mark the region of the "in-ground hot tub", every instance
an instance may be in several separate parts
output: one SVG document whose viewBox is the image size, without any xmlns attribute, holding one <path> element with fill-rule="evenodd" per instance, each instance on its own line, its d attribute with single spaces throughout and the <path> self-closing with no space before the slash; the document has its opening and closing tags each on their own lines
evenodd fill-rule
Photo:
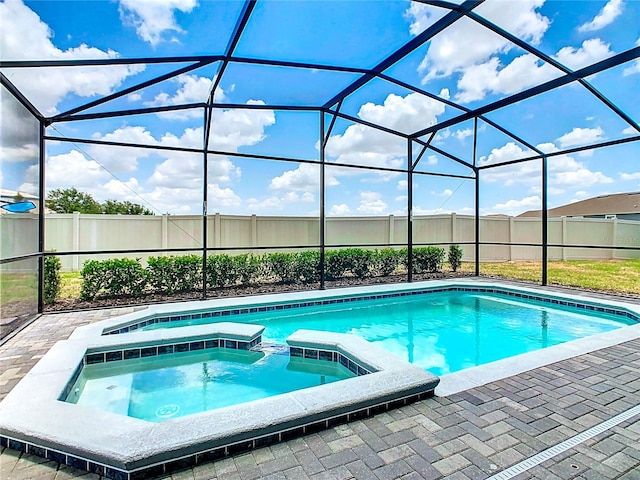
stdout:
<svg viewBox="0 0 640 480">
<path fill-rule="evenodd" d="M 299 330 L 286 340 L 293 369 L 314 362 L 313 375 L 333 369 L 342 370 L 346 378 L 301 389 L 156 422 L 148 421 L 99 408 L 64 401 L 73 396 L 84 367 L 117 368 L 117 363 L 155 361 L 160 358 L 177 361 L 185 354 L 209 355 L 242 354 L 259 347 L 264 326 L 224 323 L 140 332 L 123 335 L 92 335 L 94 328 L 81 327 L 68 340 L 57 343 L 0 404 L 0 445 L 12 448 L 115 479 L 146 478 L 315 431 L 432 396 L 438 381 L 437 377 L 416 366 L 409 364 L 356 336 L 326 332 Z M 166 404 L 159 407 L 160 415 L 171 415 L 177 405 Z"/>
</svg>

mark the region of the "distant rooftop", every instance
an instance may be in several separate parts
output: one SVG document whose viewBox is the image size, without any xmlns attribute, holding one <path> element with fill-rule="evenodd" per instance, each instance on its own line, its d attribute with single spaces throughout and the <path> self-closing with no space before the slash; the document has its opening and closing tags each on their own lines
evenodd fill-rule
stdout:
<svg viewBox="0 0 640 480">
<path fill-rule="evenodd" d="M 640 192 L 629 192 L 615 194 L 603 195 L 583 200 L 547 210 L 550 217 L 569 216 L 592 216 L 640 214 Z M 541 216 L 541 210 L 530 210 L 519 215 L 519 217 L 537 217 Z"/>
</svg>

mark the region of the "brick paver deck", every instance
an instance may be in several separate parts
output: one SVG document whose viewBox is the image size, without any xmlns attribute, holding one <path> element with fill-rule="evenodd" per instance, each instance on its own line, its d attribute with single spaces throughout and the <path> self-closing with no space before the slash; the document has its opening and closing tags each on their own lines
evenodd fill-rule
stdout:
<svg viewBox="0 0 640 480">
<path fill-rule="evenodd" d="M 221 479 L 226 480 L 283 479 L 353 479 L 376 480 L 399 479 L 486 479 L 528 458 L 640 404 L 640 340 L 635 340 L 540 368 L 447 397 L 436 397 L 365 419 L 268 447 L 194 467 L 162 478 L 179 480 Z M 640 480 L 640 414 L 514 477 L 520 479 L 611 479 Z M 67 338 L 75 327 L 132 311 L 128 308 L 97 311 L 43 315 L 0 347 L 0 399 L 4 397 L 55 342 Z M 4 448 L 0 454 L 0 476 L 1 480 L 101 478 L 91 474 Z"/>
</svg>

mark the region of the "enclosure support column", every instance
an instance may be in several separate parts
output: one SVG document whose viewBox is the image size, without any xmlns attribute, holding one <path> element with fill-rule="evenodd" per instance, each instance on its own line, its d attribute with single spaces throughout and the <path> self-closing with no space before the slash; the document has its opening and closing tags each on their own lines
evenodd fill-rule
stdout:
<svg viewBox="0 0 640 480">
<path fill-rule="evenodd" d="M 548 260 L 548 203 L 547 199 L 548 191 L 547 164 L 547 158 L 546 155 L 542 157 L 542 285 L 547 285 L 547 278 L 548 268 L 547 264 Z"/>
<path fill-rule="evenodd" d="M 37 309 L 38 313 L 42 313 L 44 309 L 44 270 L 45 258 L 43 254 L 45 249 L 45 142 L 44 138 L 46 133 L 46 128 L 44 122 L 40 120 L 39 139 L 39 203 L 38 220 L 39 224 L 38 239 L 38 251 L 40 254 L 38 258 L 38 305 Z"/>
<path fill-rule="evenodd" d="M 320 111 L 320 186 L 319 190 L 320 198 L 320 223 L 319 227 L 320 245 L 320 289 L 325 289 L 325 206 L 325 132 L 324 111 Z"/>
<path fill-rule="evenodd" d="M 479 211 L 480 199 L 480 182 L 479 184 L 480 170 L 476 167 L 477 149 L 478 127 L 478 118 L 474 116 L 474 126 L 473 149 L 472 156 L 473 154 L 473 167 L 475 175 L 475 217 L 474 221 L 475 241 L 474 249 L 475 261 L 475 276 L 480 276 L 480 215 Z"/>
<path fill-rule="evenodd" d="M 203 188 L 202 233 L 202 299 L 206 298 L 207 294 L 207 240 L 207 235 L 208 189 L 208 147 L 210 131 L 210 121 L 209 121 L 212 110 L 209 106 L 203 108 L 204 125 L 203 148 Z"/>
<path fill-rule="evenodd" d="M 478 169 L 475 169 L 476 176 L 475 183 L 475 276 L 480 276 L 480 214 L 479 210 L 480 198 L 480 184 L 479 179 L 480 173 Z"/>
<path fill-rule="evenodd" d="M 407 157 L 407 162 L 408 168 L 407 172 L 408 176 L 407 181 L 407 230 L 407 278 L 408 282 L 412 282 L 413 278 L 413 215 L 412 213 L 413 207 L 413 172 L 412 167 L 413 163 L 412 148 L 412 140 L 408 138 Z"/>
</svg>

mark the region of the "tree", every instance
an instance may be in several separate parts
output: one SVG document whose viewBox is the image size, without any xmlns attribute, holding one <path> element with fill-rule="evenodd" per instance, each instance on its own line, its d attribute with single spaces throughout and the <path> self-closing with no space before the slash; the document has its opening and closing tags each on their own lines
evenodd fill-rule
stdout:
<svg viewBox="0 0 640 480">
<path fill-rule="evenodd" d="M 137 215 L 154 215 L 154 213 L 150 210 L 141 205 L 127 201 L 121 202 L 121 201 L 109 199 L 102 205 L 103 213 L 108 214 Z"/>
<path fill-rule="evenodd" d="M 57 213 L 71 213 L 78 212 L 84 214 L 102 214 L 143 215 L 153 215 L 154 213 L 141 205 L 126 201 L 108 200 L 101 204 L 94 199 L 91 194 L 78 191 L 74 186 L 72 188 L 52 190 L 45 202 L 46 207 Z"/>
<path fill-rule="evenodd" d="M 102 213 L 102 207 L 90 194 L 78 191 L 75 187 L 65 189 L 55 189 L 50 192 L 45 202 L 46 207 L 57 213 L 72 213 L 77 212 L 85 214 L 98 214 Z"/>
</svg>

